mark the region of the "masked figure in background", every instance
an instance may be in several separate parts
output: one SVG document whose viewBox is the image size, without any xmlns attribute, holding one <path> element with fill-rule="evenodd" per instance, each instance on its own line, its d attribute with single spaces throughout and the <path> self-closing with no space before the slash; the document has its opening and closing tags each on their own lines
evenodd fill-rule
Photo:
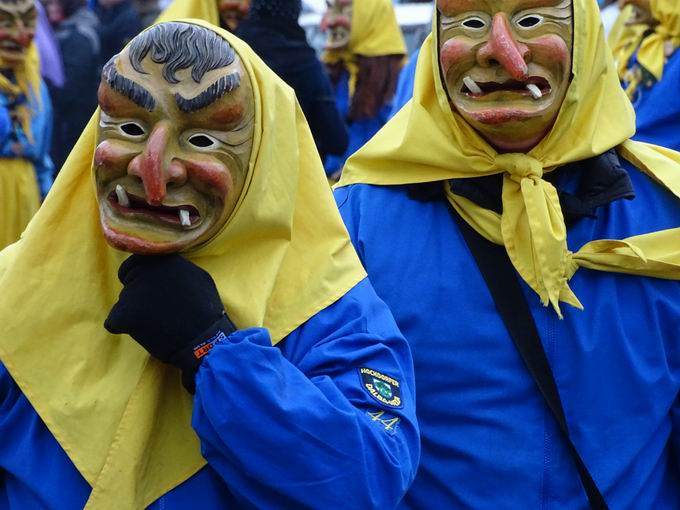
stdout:
<svg viewBox="0 0 680 510">
<path fill-rule="evenodd" d="M 275 73 L 294 89 L 310 128 L 323 161 L 327 155 L 343 155 L 348 146 L 348 132 L 343 118 L 339 113 L 330 81 L 313 48 L 308 44 L 305 32 L 298 23 L 301 10 L 301 0 L 252 0 L 249 18 L 240 25 L 236 35 L 250 45 L 253 49 Z"/>
<path fill-rule="evenodd" d="M 335 195 L 352 238 L 377 293 L 387 302 L 412 349 L 415 364 L 418 411 L 423 449 L 418 476 L 399 508 L 539 509 L 547 508 L 680 509 L 680 350 L 680 154 L 629 140 L 634 131 L 634 115 L 604 41 L 596 0 L 484 1 L 438 0 L 432 37 L 423 44 L 418 64 L 414 98 L 347 164 Z"/>
<path fill-rule="evenodd" d="M 328 157 L 324 163 L 328 176 L 339 176 L 347 158 L 367 142 L 384 124 L 388 119 L 399 73 L 403 64 L 406 48 L 391 0 L 331 0 L 320 27 L 328 33 L 327 44 L 321 60 L 325 62 L 335 89 L 336 101 L 340 112 L 346 118 L 349 129 L 349 145 L 344 155 L 337 157 Z"/>
<path fill-rule="evenodd" d="M 217 1 L 221 26 L 233 33 L 235 33 L 239 26 L 248 16 L 250 4 L 250 0 L 210 0 L 213 1 Z"/>
<path fill-rule="evenodd" d="M 624 0 L 627 8 L 623 10 L 619 19 L 620 29 L 610 37 L 610 43 L 616 59 L 622 84 L 633 104 L 636 112 L 637 128 L 635 139 L 667 147 L 680 151 L 680 102 L 677 95 L 680 90 L 680 9 L 680 3 L 676 0 Z"/>
<path fill-rule="evenodd" d="M 65 83 L 62 87 L 50 86 L 50 92 L 54 109 L 54 118 L 53 141 L 51 151 L 52 159 L 58 173 L 88 122 L 97 106 L 97 89 L 101 72 L 101 43 L 99 35 L 99 19 L 86 5 L 85 0 L 42 0 L 46 7 L 50 21 L 54 27 L 63 59 L 65 74 Z"/>
<path fill-rule="evenodd" d="M 33 41 L 36 26 L 37 10 L 33 0 L 0 0 L 0 92 L 0 249 L 16 241 L 40 205 L 41 197 L 46 195 L 52 183 L 53 166 L 49 156 L 52 117 L 49 95 L 40 75 L 40 68 L 37 50 Z"/>
<path fill-rule="evenodd" d="M 332 198 L 311 134 L 291 89 L 275 76 L 247 46 L 226 31 L 196 20 L 158 24 L 134 39 L 126 49 L 105 66 L 99 91 L 100 110 L 61 173 L 56 187 L 22 239 L 0 256 L 0 408 L 0 498 L 13 508 L 92 509 L 375 508 L 394 508 L 414 477 L 419 454 L 409 350 L 386 306 L 376 297 L 357 258 Z"/>
</svg>

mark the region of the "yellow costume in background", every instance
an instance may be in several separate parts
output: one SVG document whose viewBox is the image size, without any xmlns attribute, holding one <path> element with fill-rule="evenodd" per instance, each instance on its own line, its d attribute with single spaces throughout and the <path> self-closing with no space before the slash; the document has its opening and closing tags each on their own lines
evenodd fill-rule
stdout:
<svg viewBox="0 0 680 510">
<path fill-rule="evenodd" d="M 40 205 L 40 194 L 33 164 L 28 160 L 21 158 L 0 158 L 0 250 L 18 240 L 25 227 L 38 209 Z M 0 60 L 0 68 L 11 67 L 15 72 L 17 83 L 13 83 L 0 73 L 0 92 L 9 98 L 17 97 L 23 93 L 29 100 L 15 112 L 29 141 L 32 141 L 30 101 L 31 96 L 40 99 L 40 69 L 37 51 L 34 43 L 27 53 L 26 59 L 21 66 L 9 65 Z"/>
<path fill-rule="evenodd" d="M 355 89 L 358 71 L 357 56 L 372 57 L 391 55 L 406 55 L 406 47 L 401 29 L 397 22 L 395 10 L 391 0 L 354 0 L 353 5 L 349 45 L 346 49 L 339 51 L 326 51 L 322 56 L 322 61 L 328 64 L 343 62 L 350 74 L 349 87 L 351 97 Z"/>
<path fill-rule="evenodd" d="M 86 509 L 142 509 L 196 473 L 204 464 L 197 437 L 191 427 L 192 397 L 182 388 L 178 371 L 152 358 L 135 341 L 107 333 L 102 325 L 121 289 L 116 272 L 127 255 L 108 246 L 101 232 L 93 179 L 92 161 L 95 148 L 97 112 L 64 166 L 52 192 L 19 243 L 0 255 L 0 359 L 92 489 Z M 247 178 L 236 208 L 221 231 L 210 242 L 183 255 L 212 275 L 229 316 L 239 328 L 262 326 L 269 329 L 274 344 L 342 296 L 365 276 L 333 201 L 309 129 L 291 89 L 283 84 L 246 45 L 226 31 L 197 20 L 186 21 L 214 30 L 235 48 L 253 84 L 255 108 L 255 134 Z M 179 6 L 200 5 L 192 0 L 174 4 L 166 18 Z"/>
<path fill-rule="evenodd" d="M 621 12 L 609 39 L 609 43 L 617 63 L 619 78 L 627 83 L 626 91 L 629 97 L 633 97 L 641 81 L 641 76 L 635 76 L 634 71 L 630 69 L 630 60 L 637 50 L 637 61 L 645 69 L 658 81 L 662 79 L 664 68 L 669 56 L 680 46 L 680 3 L 676 0 L 650 0 L 651 15 L 658 24 L 654 25 L 639 24 L 627 25 L 626 23 L 633 14 L 632 6 L 628 5 Z"/>
<path fill-rule="evenodd" d="M 433 26 L 433 34 L 424 43 L 418 63 L 414 97 L 366 146 L 349 159 L 338 186 L 360 183 L 384 185 L 397 185 L 478 177 L 495 174 L 503 174 L 503 215 L 482 208 L 458 195 L 448 194 L 449 201 L 475 230 L 494 243 L 504 245 L 516 270 L 546 306 L 550 303 L 560 315 L 559 301 L 582 307 L 569 286 L 569 281 L 579 267 L 680 280 L 680 228 L 636 236 L 625 240 L 604 240 L 589 242 L 574 254 L 567 249 L 565 224 L 556 188 L 542 178 L 544 174 L 566 164 L 595 157 L 614 147 L 627 159 L 680 198 L 680 156 L 675 152 L 627 140 L 634 133 L 634 115 L 630 104 L 621 88 L 610 54 L 602 38 L 599 13 L 595 1 L 574 0 L 573 78 L 554 126 L 541 142 L 528 153 L 499 154 L 459 115 L 452 111 L 446 91 L 440 77 L 436 17 Z"/>
</svg>

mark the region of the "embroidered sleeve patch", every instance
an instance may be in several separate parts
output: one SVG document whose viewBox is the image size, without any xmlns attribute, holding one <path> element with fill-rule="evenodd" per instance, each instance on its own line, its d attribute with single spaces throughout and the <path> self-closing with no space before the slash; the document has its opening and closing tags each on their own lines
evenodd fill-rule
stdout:
<svg viewBox="0 0 680 510">
<path fill-rule="evenodd" d="M 376 370 L 368 368 L 360 368 L 359 372 L 361 377 L 362 385 L 373 398 L 384 405 L 395 408 L 402 407 L 402 402 L 399 381 Z"/>
</svg>

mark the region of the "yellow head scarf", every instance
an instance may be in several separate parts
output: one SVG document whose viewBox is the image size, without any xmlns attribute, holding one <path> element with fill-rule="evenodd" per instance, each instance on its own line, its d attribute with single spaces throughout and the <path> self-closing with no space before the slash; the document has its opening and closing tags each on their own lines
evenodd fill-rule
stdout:
<svg viewBox="0 0 680 510">
<path fill-rule="evenodd" d="M 639 85 L 642 77 L 639 72 L 629 69 L 629 61 L 637 49 L 637 62 L 657 80 L 662 79 L 664 67 L 669 57 L 680 45 L 680 2 L 676 0 L 651 0 L 650 4 L 652 17 L 659 23 L 652 27 L 645 25 L 630 25 L 613 34 L 610 39 L 613 52 L 618 62 L 619 74 L 621 79 L 627 82 L 626 90 L 629 97 L 633 96 Z M 619 18 L 625 25 L 625 20 L 630 18 L 633 10 L 623 10 Z"/>
<path fill-rule="evenodd" d="M 0 159 L 0 250 L 19 239 L 20 235 L 40 205 L 40 195 L 33 165 L 30 161 L 22 158 Z M 23 93 L 27 101 L 17 109 L 16 114 L 29 141 L 33 141 L 31 121 L 36 112 L 31 111 L 33 107 L 41 105 L 40 70 L 38 53 L 34 43 L 29 48 L 25 60 L 21 65 L 7 64 L 0 59 L 0 68 L 10 67 L 15 71 L 16 83 L 12 83 L 8 78 L 0 73 L 0 92 L 12 100 Z"/>
<path fill-rule="evenodd" d="M 91 165 L 95 148 L 97 112 L 61 171 L 54 188 L 20 242 L 0 254 L 0 359 L 93 490 L 86 509 L 142 509 L 198 471 L 205 464 L 195 432 L 190 428 L 192 400 L 180 383 L 179 372 L 153 359 L 129 337 L 109 335 L 102 324 L 121 289 L 116 271 L 127 255 L 108 247 L 100 230 Z M 365 276 L 331 196 L 311 134 L 292 90 L 273 74 L 248 46 L 226 31 L 197 20 L 185 20 L 215 31 L 234 45 L 253 84 L 255 107 L 255 135 L 248 176 L 238 203 L 223 230 L 208 243 L 184 255 L 213 275 L 227 312 L 238 327 L 265 326 L 275 343 L 343 295 Z"/>
<path fill-rule="evenodd" d="M 588 159 L 619 145 L 624 155 L 680 197 L 680 155 L 626 140 L 634 133 L 634 118 L 631 106 L 620 87 L 611 58 L 604 42 L 597 4 L 590 0 L 574 0 L 574 20 L 573 77 L 554 127 L 529 154 L 499 154 L 451 108 L 438 68 L 437 16 L 434 21 L 433 34 L 424 42 L 418 63 L 414 97 L 381 131 L 348 161 L 339 186 L 360 183 L 389 185 L 437 181 L 503 174 L 503 214 L 499 215 L 479 207 L 464 198 L 449 193 L 448 198 L 468 223 L 489 240 L 504 245 L 516 270 L 539 296 L 544 305 L 552 304 L 559 314 L 559 300 L 581 307 L 567 283 L 579 267 L 680 279 L 680 228 L 665 235 L 659 233 L 618 241 L 595 241 L 573 254 L 567 249 L 565 225 L 556 189 L 542 178 L 543 174 L 568 163 Z"/>
<path fill-rule="evenodd" d="M 350 73 L 350 95 L 352 95 L 356 85 L 358 66 L 356 60 L 358 56 L 371 57 L 393 55 L 406 55 L 406 47 L 401 29 L 398 24 L 394 7 L 391 0 L 353 0 L 352 21 L 349 44 L 347 48 L 341 51 L 325 51 L 321 59 L 328 64 L 343 62 Z"/>
</svg>

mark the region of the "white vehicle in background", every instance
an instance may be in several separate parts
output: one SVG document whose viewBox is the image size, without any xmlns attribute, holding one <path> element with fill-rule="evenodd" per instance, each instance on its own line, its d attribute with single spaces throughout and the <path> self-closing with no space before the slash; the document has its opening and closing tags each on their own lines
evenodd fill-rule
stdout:
<svg viewBox="0 0 680 510">
<path fill-rule="evenodd" d="M 395 8 L 397 19 L 405 38 L 409 55 L 420 46 L 431 30 L 431 19 L 433 11 L 433 2 L 426 3 L 395 3 Z M 305 29 L 309 43 L 319 54 L 323 49 L 326 39 L 325 34 L 321 32 L 320 27 L 321 18 L 326 9 L 326 0 L 303 0 L 303 12 L 300 18 L 300 25 Z"/>
</svg>

